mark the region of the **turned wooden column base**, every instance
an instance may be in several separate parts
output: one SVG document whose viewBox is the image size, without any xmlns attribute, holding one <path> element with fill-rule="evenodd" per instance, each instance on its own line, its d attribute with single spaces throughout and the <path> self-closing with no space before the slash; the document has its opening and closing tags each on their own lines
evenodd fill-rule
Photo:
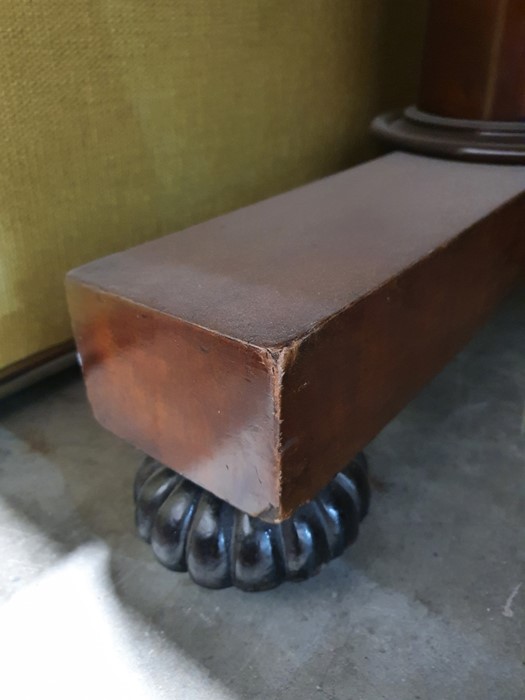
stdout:
<svg viewBox="0 0 525 700">
<path fill-rule="evenodd" d="M 525 122 L 482 121 L 446 118 L 420 111 L 415 107 L 409 107 L 403 111 L 384 114 L 375 118 L 371 126 L 372 132 L 383 140 L 401 149 L 424 154 L 477 162 L 512 164 L 525 164 Z"/>
<path fill-rule="evenodd" d="M 151 458 L 147 458 L 137 472 L 134 489 L 137 531 L 141 538 L 150 543 L 155 557 L 168 569 L 181 572 L 188 571 L 194 582 L 204 587 L 217 589 L 235 586 L 245 591 L 261 591 L 275 587 L 283 582 L 304 580 L 318 573 L 322 565 L 339 556 L 357 538 L 360 522 L 369 510 L 370 492 L 365 456 L 361 453 L 311 501 L 299 507 L 291 517 L 279 523 L 270 523 L 244 513 Z"/>
</svg>

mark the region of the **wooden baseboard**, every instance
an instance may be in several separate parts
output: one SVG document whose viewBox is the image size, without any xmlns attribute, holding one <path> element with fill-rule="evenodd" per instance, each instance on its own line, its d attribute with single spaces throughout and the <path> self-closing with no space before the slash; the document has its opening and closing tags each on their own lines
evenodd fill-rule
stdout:
<svg viewBox="0 0 525 700">
<path fill-rule="evenodd" d="M 0 399 L 2 399 L 75 364 L 76 360 L 75 346 L 73 341 L 69 340 L 34 354 L 20 361 L 0 370 Z"/>
</svg>

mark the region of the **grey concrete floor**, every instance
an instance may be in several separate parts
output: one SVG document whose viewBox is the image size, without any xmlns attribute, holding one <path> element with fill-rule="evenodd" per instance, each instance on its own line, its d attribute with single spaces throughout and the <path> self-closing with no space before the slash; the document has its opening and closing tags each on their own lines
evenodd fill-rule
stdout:
<svg viewBox="0 0 525 700">
<path fill-rule="evenodd" d="M 7 400 L 2 407 L 0 435 L 0 698 L 211 698 L 364 699 L 524 700 L 525 687 L 525 293 L 511 298 L 472 342 L 367 448 L 375 485 L 372 511 L 363 525 L 359 542 L 312 580 L 259 594 L 198 589 L 185 574 L 171 574 L 155 562 L 147 545 L 134 537 L 131 482 L 142 455 L 94 423 L 77 372 L 68 372 Z"/>
</svg>

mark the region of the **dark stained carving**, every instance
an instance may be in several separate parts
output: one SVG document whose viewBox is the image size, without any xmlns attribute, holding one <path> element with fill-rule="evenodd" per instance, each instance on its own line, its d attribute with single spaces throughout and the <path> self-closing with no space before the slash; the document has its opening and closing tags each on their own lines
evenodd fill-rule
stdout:
<svg viewBox="0 0 525 700">
<path fill-rule="evenodd" d="M 370 493 L 365 457 L 361 453 L 310 502 L 297 509 L 293 516 L 280 523 L 270 523 L 242 512 L 152 459 L 147 458 L 137 473 L 135 481 L 136 523 L 139 535 L 151 545 L 156 558 L 168 569 L 181 572 L 187 571 L 197 584 L 210 588 L 222 588 L 234 586 L 246 591 L 259 591 L 272 588 L 286 581 L 301 581 L 319 572 L 322 565 L 339 556 L 357 538 L 360 521 L 368 512 Z"/>
</svg>

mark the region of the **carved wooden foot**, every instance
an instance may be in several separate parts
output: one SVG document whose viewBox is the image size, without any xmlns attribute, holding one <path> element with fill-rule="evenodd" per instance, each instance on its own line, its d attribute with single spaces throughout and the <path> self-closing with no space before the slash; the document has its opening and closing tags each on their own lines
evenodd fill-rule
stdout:
<svg viewBox="0 0 525 700">
<path fill-rule="evenodd" d="M 360 522 L 368 510 L 370 493 L 365 456 L 361 453 L 311 501 L 298 508 L 291 517 L 279 523 L 269 523 L 244 513 L 151 458 L 147 458 L 137 472 L 134 489 L 137 529 L 140 536 L 151 545 L 156 558 L 167 568 L 176 571 L 187 571 L 197 584 L 210 588 L 222 588 L 234 586 L 246 591 L 260 591 L 272 588 L 285 581 L 304 580 L 319 572 L 321 566 L 342 553 L 357 538 Z"/>
</svg>

